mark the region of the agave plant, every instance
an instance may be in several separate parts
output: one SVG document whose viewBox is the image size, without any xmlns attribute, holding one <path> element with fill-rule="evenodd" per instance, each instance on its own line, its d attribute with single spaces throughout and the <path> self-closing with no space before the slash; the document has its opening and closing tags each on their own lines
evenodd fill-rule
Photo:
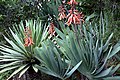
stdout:
<svg viewBox="0 0 120 80">
<path fill-rule="evenodd" d="M 35 46 L 39 47 L 41 46 L 41 42 L 45 40 L 48 36 L 47 27 L 46 25 L 43 25 L 41 20 L 28 20 L 25 25 L 26 25 L 25 27 L 22 21 L 19 25 L 15 25 L 14 24 L 13 29 L 10 29 L 10 33 L 6 37 L 4 34 L 5 41 L 6 39 L 7 44 L 1 44 L 0 47 L 0 51 L 1 53 L 0 58 L 0 62 L 4 63 L 2 64 L 0 64 L 0 73 L 4 73 L 6 71 L 10 70 L 14 70 L 14 71 L 8 79 L 12 77 L 14 75 L 18 73 L 20 73 L 19 76 L 20 78 L 30 67 L 34 67 L 33 68 L 36 72 L 37 70 L 34 66 L 36 63 L 37 62 L 34 56 L 34 52 L 33 50 Z"/>
<path fill-rule="evenodd" d="M 87 78 L 84 79 L 95 80 L 107 80 L 120 79 L 120 77 L 118 76 L 111 77 L 113 76 L 113 75 L 120 66 L 120 64 L 119 64 L 115 66 L 111 65 L 112 66 L 106 66 L 108 60 L 112 57 L 120 50 L 120 46 L 115 46 L 114 48 L 109 46 L 110 39 L 112 38 L 113 34 L 114 33 L 111 33 L 107 40 L 103 40 L 103 36 L 105 35 L 105 31 L 103 23 L 103 18 L 101 18 L 101 22 L 102 21 L 99 26 L 95 25 L 96 26 L 92 26 L 91 22 L 88 26 L 88 23 L 86 27 L 85 23 L 82 27 L 83 34 L 81 34 L 81 30 L 79 26 L 74 26 L 71 28 L 73 28 L 72 30 L 68 28 L 63 30 L 62 32 L 56 28 L 56 31 L 59 37 L 56 37 L 55 40 L 56 40 L 58 45 L 59 45 L 61 50 L 68 60 L 68 61 L 70 60 L 72 65 L 74 66 L 76 64 L 80 61 L 82 61 L 82 63 L 80 67 L 77 70 Z M 75 27 L 77 27 L 78 30 L 74 30 Z M 86 29 L 87 28 L 89 29 Z"/>
<path fill-rule="evenodd" d="M 63 80 L 64 80 L 71 76 L 76 69 L 81 65 L 82 61 L 79 61 L 74 67 L 71 65 L 71 61 L 69 61 L 65 60 L 64 56 L 61 50 L 57 47 L 56 46 L 51 40 L 46 40 L 48 41 L 42 42 L 42 47 L 38 48 L 37 46 L 34 50 L 35 54 L 35 57 L 42 63 L 38 65 L 36 65 L 36 69 L 37 68 L 41 71 L 49 75 L 51 75 L 55 77 L 57 77 Z"/>
</svg>

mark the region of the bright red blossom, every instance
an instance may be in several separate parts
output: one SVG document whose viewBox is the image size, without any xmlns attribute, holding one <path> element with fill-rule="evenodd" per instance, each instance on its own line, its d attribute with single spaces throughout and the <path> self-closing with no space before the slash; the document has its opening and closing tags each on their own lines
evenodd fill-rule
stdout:
<svg viewBox="0 0 120 80">
<path fill-rule="evenodd" d="M 74 0 L 69 0 L 71 1 L 66 4 L 73 5 L 77 5 L 79 3 Z"/>
<path fill-rule="evenodd" d="M 24 41 L 25 42 L 24 46 L 27 47 L 34 44 L 34 43 L 32 39 L 31 29 L 30 31 L 29 27 L 26 27 L 24 32 L 25 36 Z"/>
</svg>

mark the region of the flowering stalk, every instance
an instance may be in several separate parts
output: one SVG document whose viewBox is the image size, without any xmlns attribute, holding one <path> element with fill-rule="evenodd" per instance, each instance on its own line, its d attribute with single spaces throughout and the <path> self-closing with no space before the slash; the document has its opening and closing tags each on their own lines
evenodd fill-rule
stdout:
<svg viewBox="0 0 120 80">
<path fill-rule="evenodd" d="M 80 24 L 82 27 L 82 22 L 84 22 L 83 17 L 83 16 L 82 12 L 77 12 L 79 11 L 75 9 L 75 7 L 78 3 L 74 0 L 70 0 L 67 4 L 69 4 L 71 7 L 70 11 L 69 9 L 69 14 L 67 15 L 68 21 L 66 23 L 69 27 L 72 23 L 74 26 L 75 33 L 76 37 L 76 41 L 77 39 L 79 46 L 80 44 L 78 38 L 79 35 L 78 34 L 77 24 L 78 26 Z M 80 29 L 80 33 L 81 35 L 81 31 Z"/>
<path fill-rule="evenodd" d="M 54 30 L 55 27 L 53 22 L 51 22 L 49 28 L 49 30 L 48 31 L 51 36 L 55 36 L 55 28 Z"/>
<path fill-rule="evenodd" d="M 71 6 L 71 9 L 67 11 L 69 12 L 67 16 L 66 17 L 65 11 L 66 13 L 64 6 L 62 5 L 60 5 L 58 9 L 59 13 L 59 15 L 57 16 L 59 16 L 58 20 L 61 20 L 67 18 L 67 20 L 66 24 L 69 26 L 72 24 L 76 24 L 77 25 L 81 24 L 81 22 L 85 21 L 83 20 L 83 16 L 82 12 L 77 12 L 79 11 L 75 9 L 75 6 L 79 3 L 74 0 L 70 0 L 67 4 Z"/>
<path fill-rule="evenodd" d="M 25 42 L 24 46 L 27 47 L 34 44 L 33 40 L 32 39 L 32 33 L 30 29 L 28 28 L 30 27 L 26 27 L 24 32 L 25 36 L 24 41 Z"/>
<path fill-rule="evenodd" d="M 65 14 L 65 9 L 63 5 L 60 5 L 58 9 L 59 13 L 58 17 L 59 15 L 59 19 L 57 20 L 63 20 L 61 19 L 67 18 L 67 22 L 64 24 L 67 24 L 69 27 L 72 23 L 73 24 L 75 33 L 76 39 L 78 42 L 78 44 L 80 44 L 78 38 L 79 34 L 78 33 L 77 25 L 81 25 L 80 28 L 80 33 L 83 37 L 82 29 L 81 31 L 82 26 L 82 22 L 84 22 L 83 17 L 83 16 L 82 12 L 79 12 L 79 11 L 75 9 L 75 6 L 79 3 L 74 0 L 69 0 L 71 1 L 67 2 L 68 6 L 69 4 L 71 8 L 69 8 L 71 9 L 67 11 L 69 12 L 67 16 Z M 63 4 L 64 4 L 64 3 L 63 2 Z"/>
</svg>

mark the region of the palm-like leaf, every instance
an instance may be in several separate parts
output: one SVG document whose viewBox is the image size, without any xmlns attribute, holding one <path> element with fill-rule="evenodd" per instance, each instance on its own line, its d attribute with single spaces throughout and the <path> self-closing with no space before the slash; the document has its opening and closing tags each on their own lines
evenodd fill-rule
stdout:
<svg viewBox="0 0 120 80">
<path fill-rule="evenodd" d="M 10 32 L 12 32 L 8 35 L 9 37 L 4 36 L 5 39 L 8 43 L 8 45 L 4 44 L 5 45 L 0 45 L 0 51 L 1 53 L 0 58 L 0 62 L 2 62 L 5 64 L 0 65 L 0 73 L 3 73 L 4 72 L 12 69 L 15 70 L 11 75 L 9 78 L 16 74 L 20 72 L 19 78 L 20 77 L 27 71 L 30 66 L 32 66 L 35 71 L 37 71 L 37 70 L 34 66 L 34 65 L 36 62 L 36 60 L 34 56 L 33 48 L 37 46 L 39 47 L 41 46 L 41 42 L 45 40 L 47 38 L 47 34 L 48 34 L 46 25 L 44 25 L 43 26 L 42 21 L 38 20 L 29 20 L 27 21 L 26 22 L 26 27 L 29 27 L 32 32 L 32 37 L 34 44 L 30 46 L 26 47 L 24 45 L 24 37 L 25 39 L 24 30 L 25 30 L 23 24 L 23 23 L 22 21 L 19 25 L 15 25 L 13 30 L 10 29 Z"/>
<path fill-rule="evenodd" d="M 113 75 L 113 73 L 120 67 L 119 63 L 117 66 L 112 66 L 108 68 L 108 66 L 106 69 L 106 66 L 108 59 L 112 57 L 120 50 L 120 46 L 116 46 L 118 47 L 114 49 L 112 47 L 108 48 L 110 39 L 111 39 L 113 34 L 110 35 L 107 41 L 103 44 L 103 37 L 105 33 L 104 34 L 104 29 L 101 29 L 104 27 L 100 27 L 100 29 L 99 30 L 99 26 L 93 27 L 90 23 L 89 26 L 89 31 L 86 30 L 86 26 L 84 25 L 82 26 L 83 30 L 84 36 L 81 36 L 80 32 L 80 28 L 78 28 L 78 30 L 75 34 L 74 31 L 69 29 L 69 28 L 66 29 L 62 32 L 56 28 L 56 31 L 60 37 L 61 38 L 55 38 L 57 42 L 60 47 L 61 51 L 63 52 L 67 59 L 71 61 L 72 65 L 74 65 L 78 63 L 78 62 L 82 60 L 83 61 L 81 65 L 78 69 L 79 72 L 84 75 L 89 79 L 91 80 L 98 79 L 116 79 L 116 77 L 109 77 Z M 74 27 L 78 27 L 80 26 L 76 26 Z M 110 78 L 105 78 L 108 77 Z M 99 25 L 101 26 L 103 25 Z"/>
<path fill-rule="evenodd" d="M 40 48 L 37 47 L 34 49 L 35 53 L 36 56 L 35 56 L 41 63 L 41 65 L 36 65 L 37 68 L 41 71 L 45 73 L 59 78 L 63 80 L 64 80 L 72 75 L 73 72 L 79 67 L 82 62 L 83 61 L 79 61 L 71 70 L 71 66 L 72 68 L 70 61 L 68 62 L 67 63 L 65 59 L 63 55 L 62 57 L 62 51 L 54 45 L 54 43 L 49 40 L 47 41 L 43 43 L 42 42 L 42 47 Z"/>
</svg>

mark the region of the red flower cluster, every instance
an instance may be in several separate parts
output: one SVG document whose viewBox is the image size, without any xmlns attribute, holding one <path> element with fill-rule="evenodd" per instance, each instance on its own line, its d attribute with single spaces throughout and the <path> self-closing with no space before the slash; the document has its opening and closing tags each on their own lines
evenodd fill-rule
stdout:
<svg viewBox="0 0 120 80">
<path fill-rule="evenodd" d="M 29 27 L 26 27 L 24 32 L 25 36 L 24 41 L 25 42 L 24 46 L 27 47 L 34 44 L 32 38 L 31 29 L 30 31 Z"/>
<path fill-rule="evenodd" d="M 55 28 L 54 30 L 55 27 L 53 23 L 54 22 L 51 22 L 49 27 L 49 31 L 48 31 L 50 35 L 54 36 L 53 35 L 55 36 Z"/>
<path fill-rule="evenodd" d="M 67 15 L 68 21 L 66 23 L 69 27 L 71 23 L 72 25 L 72 23 L 75 24 L 80 24 L 82 20 L 83 21 L 85 21 L 81 18 L 83 18 L 83 14 L 78 12 L 79 11 L 74 9 L 74 11 L 72 8 L 70 11 L 69 9 L 69 14 Z"/>
<path fill-rule="evenodd" d="M 83 21 L 84 21 L 83 18 L 83 14 L 78 12 L 78 10 L 75 10 L 75 5 L 79 4 L 74 0 L 70 0 L 70 2 L 66 3 L 70 5 L 71 5 L 71 9 L 69 10 L 69 14 L 67 15 L 68 21 L 66 23 L 69 27 L 70 25 L 71 24 L 80 24 L 82 20 Z"/>
<path fill-rule="evenodd" d="M 58 7 L 58 11 L 61 12 L 57 15 L 59 16 L 58 20 L 62 20 L 62 19 L 66 18 L 66 16 L 65 12 L 66 12 L 63 5 L 61 5 Z"/>
<path fill-rule="evenodd" d="M 67 18 L 68 19 L 66 23 L 69 27 L 71 23 L 72 24 L 81 24 L 81 20 L 83 23 L 84 19 L 83 21 L 83 16 L 82 11 L 81 13 L 77 11 L 79 10 L 75 10 L 75 5 L 79 4 L 74 0 L 70 0 L 67 4 L 71 5 L 71 9 L 68 11 L 69 13 L 66 17 L 65 12 L 65 10 L 63 5 L 59 6 L 58 11 L 60 12 L 58 16 L 59 16 L 59 19 L 57 20 L 63 20 L 61 19 Z"/>
</svg>

